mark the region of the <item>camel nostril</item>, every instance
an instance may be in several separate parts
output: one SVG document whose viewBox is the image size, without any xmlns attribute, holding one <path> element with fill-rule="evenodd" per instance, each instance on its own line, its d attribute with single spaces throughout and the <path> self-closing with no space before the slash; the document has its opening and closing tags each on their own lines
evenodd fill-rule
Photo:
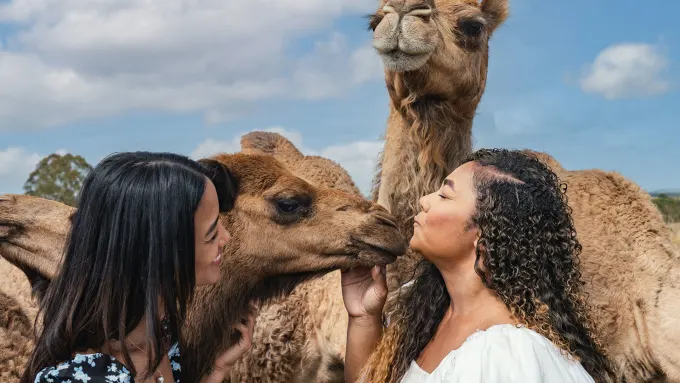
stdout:
<svg viewBox="0 0 680 383">
<path fill-rule="evenodd" d="M 397 225 L 391 218 L 384 215 L 376 215 L 376 218 L 378 222 L 382 224 L 393 228 L 398 229 L 398 227 Z"/>
</svg>

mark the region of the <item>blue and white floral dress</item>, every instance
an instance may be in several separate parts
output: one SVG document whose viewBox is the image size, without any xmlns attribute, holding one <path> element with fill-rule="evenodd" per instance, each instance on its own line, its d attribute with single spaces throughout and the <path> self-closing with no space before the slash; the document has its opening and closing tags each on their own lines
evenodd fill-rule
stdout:
<svg viewBox="0 0 680 383">
<path fill-rule="evenodd" d="M 126 367 L 114 357 L 109 355 L 98 353 L 92 354 L 76 354 L 72 360 L 65 362 L 53 367 L 48 367 L 40 371 L 35 378 L 35 383 L 135 383 L 134 379 Z M 175 383 L 180 383 L 179 377 L 181 369 L 179 359 L 180 356 L 178 344 L 176 343 L 168 350 L 168 356 L 173 372 L 173 379 Z"/>
</svg>

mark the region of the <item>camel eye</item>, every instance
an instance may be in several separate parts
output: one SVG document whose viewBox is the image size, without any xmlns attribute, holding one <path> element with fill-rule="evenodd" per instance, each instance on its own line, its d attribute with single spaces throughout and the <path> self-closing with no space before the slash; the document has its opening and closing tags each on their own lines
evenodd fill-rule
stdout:
<svg viewBox="0 0 680 383">
<path fill-rule="evenodd" d="M 484 28 L 484 23 L 477 20 L 463 20 L 459 22 L 459 27 L 463 34 L 470 37 L 476 37 L 480 36 Z"/>
<path fill-rule="evenodd" d="M 295 212 L 299 209 L 301 205 L 297 200 L 293 199 L 283 199 L 278 201 L 277 200 L 276 205 L 280 212 L 287 214 L 290 214 Z"/>
</svg>

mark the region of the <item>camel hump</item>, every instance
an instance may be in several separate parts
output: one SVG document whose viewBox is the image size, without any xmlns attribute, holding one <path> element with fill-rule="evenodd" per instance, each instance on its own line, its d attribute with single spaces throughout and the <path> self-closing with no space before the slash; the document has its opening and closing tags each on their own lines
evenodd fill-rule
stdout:
<svg viewBox="0 0 680 383">
<path fill-rule="evenodd" d="M 304 158 L 303 154 L 295 147 L 292 142 L 280 134 L 272 132 L 255 131 L 243 135 L 241 139 L 241 148 L 244 153 L 253 153 L 267 154 L 277 156 L 285 156 L 291 158 Z"/>
<path fill-rule="evenodd" d="M 559 171 L 564 169 L 558 161 L 553 157 L 547 153 L 535 151 L 530 149 L 526 149 L 522 151 L 534 156 L 541 162 L 546 165 L 554 171 Z"/>
</svg>

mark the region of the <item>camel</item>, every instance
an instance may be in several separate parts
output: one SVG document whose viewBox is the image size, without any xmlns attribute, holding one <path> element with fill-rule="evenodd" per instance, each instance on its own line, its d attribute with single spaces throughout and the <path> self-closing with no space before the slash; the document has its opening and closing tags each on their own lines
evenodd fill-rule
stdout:
<svg viewBox="0 0 680 383">
<path fill-rule="evenodd" d="M 290 295 L 262 307 L 255 330 L 253 346 L 250 352 L 240 359 L 231 374 L 231 382 L 309 382 L 322 383 L 343 382 L 346 333 L 348 319 L 342 298 L 339 271 L 334 271 L 314 280 L 300 284 Z M 305 156 L 287 139 L 279 134 L 259 131 L 245 134 L 241 140 L 241 152 L 248 154 L 264 154 L 273 156 L 299 177 L 316 186 L 332 188 L 359 196 L 360 192 L 347 172 L 335 162 L 319 156 Z M 280 326 L 282 316 L 289 322 L 289 326 Z"/>
<path fill-rule="evenodd" d="M 386 264 L 394 261 L 406 248 L 405 240 L 385 209 L 360 197 L 337 190 L 315 186 L 296 176 L 272 156 L 240 153 L 219 155 L 201 161 L 213 168 L 215 175 L 223 174 L 220 167 L 225 166 L 231 170 L 238 185 L 238 195 L 235 208 L 220 218 L 233 236 L 224 252 L 232 255 L 222 266 L 223 277 L 217 285 L 198 288 L 183 331 L 185 342 L 182 352 L 184 376 L 203 376 L 209 369 L 210 363 L 219 351 L 233 342 L 232 324 L 247 311 L 250 302 L 265 303 L 272 299 L 290 294 L 299 284 L 338 269 L 360 265 Z M 28 196 L 9 195 L 0 197 L 0 255 L 25 273 L 39 298 L 57 269 L 73 209 L 63 204 Z M 216 184 L 231 181 L 215 176 Z M 288 347 L 283 341 L 275 346 Z"/>
<path fill-rule="evenodd" d="M 383 60 L 390 105 L 384 145 L 374 182 L 373 198 L 394 215 L 405 236 L 410 237 L 419 197 L 437 190 L 445 176 L 455 169 L 472 149 L 472 123 L 476 109 L 485 89 L 488 60 L 488 40 L 509 14 L 507 0 L 390 0 L 383 0 L 371 20 L 374 37 L 373 45 Z M 680 332 L 673 324 L 680 315 L 680 264 L 677 250 L 671 246 L 669 232 L 647 194 L 633 183 L 617 174 L 597 170 L 565 171 L 555 159 L 546 154 L 533 151 L 567 183 L 569 202 L 583 250 L 581 257 L 581 272 L 585 282 L 597 335 L 605 346 L 619 379 L 629 382 L 644 382 L 665 379 L 670 382 L 680 382 L 680 353 L 673 347 L 680 342 Z M 388 266 L 388 280 L 393 294 L 413 278 L 413 267 L 422 257 L 408 250 L 406 255 Z"/>
</svg>

